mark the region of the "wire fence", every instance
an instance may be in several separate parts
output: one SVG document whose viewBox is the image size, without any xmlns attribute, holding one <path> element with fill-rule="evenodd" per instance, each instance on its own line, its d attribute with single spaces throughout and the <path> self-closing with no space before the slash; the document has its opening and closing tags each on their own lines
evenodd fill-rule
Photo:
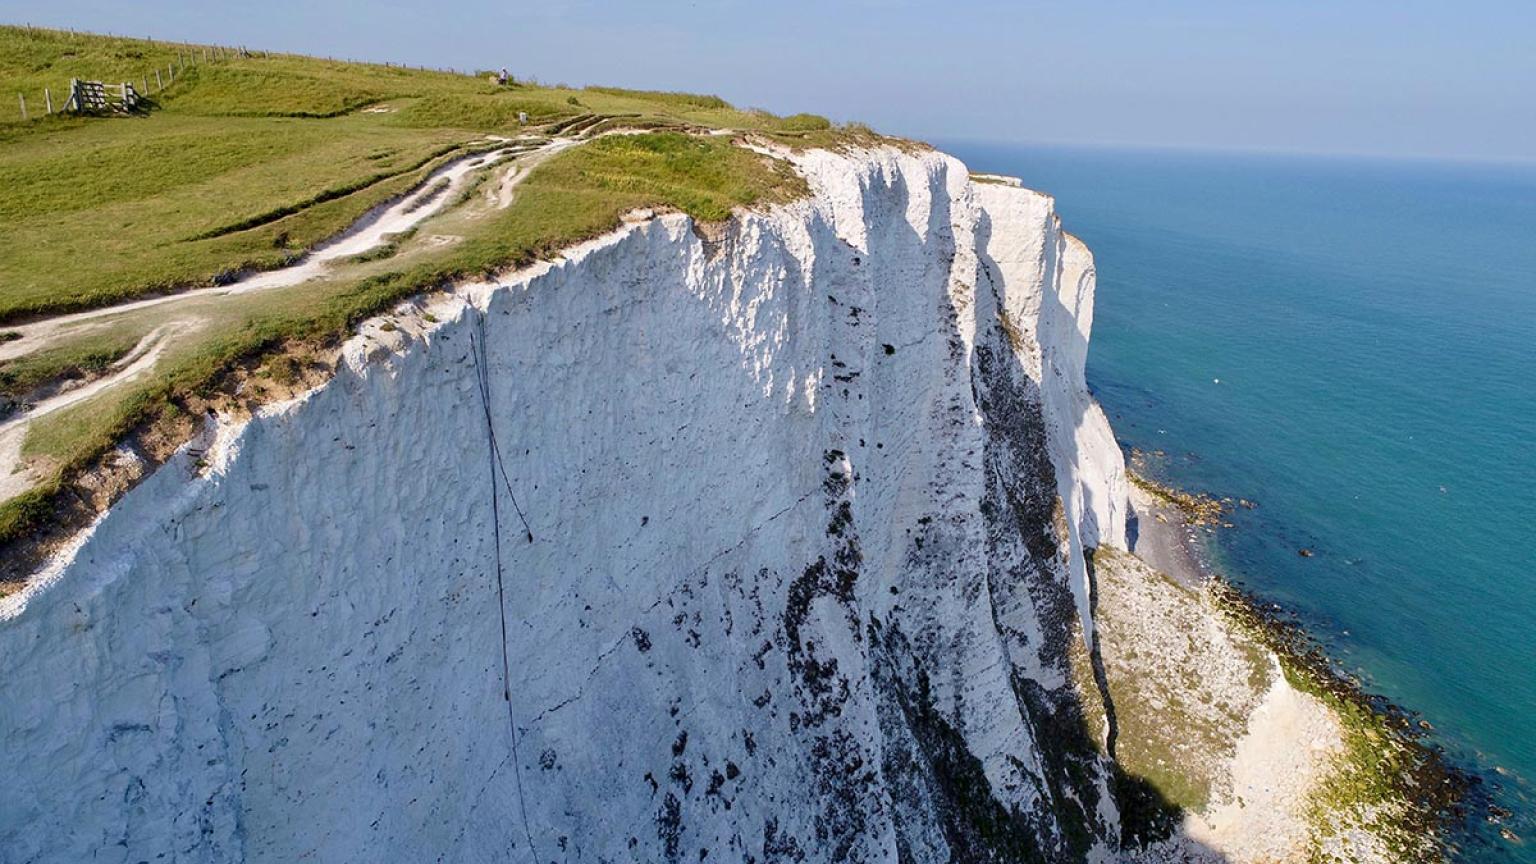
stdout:
<svg viewBox="0 0 1536 864">
<path fill-rule="evenodd" d="M 71 98 L 76 95 L 74 85 L 79 79 L 73 79 L 56 92 L 50 87 L 44 87 L 41 93 L 32 92 L 33 101 L 29 103 L 27 92 L 17 91 L 21 121 L 33 120 L 57 113 L 87 113 L 120 110 L 116 107 L 127 99 L 122 88 L 131 87 L 136 97 L 132 110 L 137 110 L 145 97 L 161 94 L 181 79 L 187 69 L 202 63 L 220 62 L 235 59 L 265 58 L 279 55 L 264 51 L 251 51 L 246 47 L 184 45 L 177 45 L 175 59 L 151 70 L 143 70 L 137 78 L 124 82 L 84 81 L 80 83 L 116 90 L 120 96 L 103 106 Z M 448 67 L 435 67 L 330 57 L 321 58 L 329 62 L 375 65 L 397 69 L 476 77 L 483 73 Z M 131 38 L 109 33 L 84 33 L 71 30 L 48 31 L 72 36 L 104 36 L 116 38 Z M 41 31 L 45 29 L 24 25 L 24 29 Z M 154 45 L 156 40 L 145 40 L 147 44 Z M 38 94 L 42 97 L 41 102 L 36 101 Z"/>
<path fill-rule="evenodd" d="M 147 96 L 161 94 L 183 77 L 187 69 L 197 65 L 258 56 L 246 49 L 221 46 L 198 46 L 178 49 L 174 57 L 165 66 L 143 71 L 136 80 L 107 82 L 73 78 L 56 93 L 51 87 L 43 87 L 41 103 L 34 101 L 30 110 L 26 92 L 17 91 L 21 121 L 27 121 L 59 113 L 128 113 L 141 109 Z M 37 107 L 44 109 L 39 114 Z"/>
</svg>

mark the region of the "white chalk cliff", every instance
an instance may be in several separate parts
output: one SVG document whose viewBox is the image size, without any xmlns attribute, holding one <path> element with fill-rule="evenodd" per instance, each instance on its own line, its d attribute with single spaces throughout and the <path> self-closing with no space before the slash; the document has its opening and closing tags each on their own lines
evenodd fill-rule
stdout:
<svg viewBox="0 0 1536 864">
<path fill-rule="evenodd" d="M 972 182 L 962 164 L 940 153 L 882 150 L 793 155 L 813 190 L 810 198 L 703 228 L 676 214 L 643 220 L 500 285 L 466 287 L 362 330 L 333 381 L 245 422 L 224 422 L 125 496 L 30 590 L 0 602 L 0 862 L 291 861 L 1071 861 L 1112 859 L 1120 836 L 1113 767 L 1085 715 L 1084 660 L 1092 622 L 1084 549 L 1125 543 L 1127 493 L 1119 449 L 1083 382 L 1095 280 L 1089 251 L 1060 229 L 1051 198 L 1006 184 Z"/>
</svg>

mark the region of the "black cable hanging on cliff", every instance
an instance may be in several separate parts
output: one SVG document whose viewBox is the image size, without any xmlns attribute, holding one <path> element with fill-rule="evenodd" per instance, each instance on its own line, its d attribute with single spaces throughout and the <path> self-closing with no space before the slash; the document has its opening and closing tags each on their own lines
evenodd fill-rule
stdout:
<svg viewBox="0 0 1536 864">
<path fill-rule="evenodd" d="M 471 346 L 488 438 L 488 464 L 493 517 L 493 532 L 496 563 L 496 580 L 500 627 L 503 693 L 511 739 L 511 751 L 520 812 L 526 839 L 534 859 L 538 858 L 529 826 L 522 780 L 514 709 L 510 693 L 510 668 L 499 510 L 499 492 L 496 481 L 497 470 L 501 463 L 500 453 L 495 439 L 493 417 L 490 406 L 489 381 L 484 350 L 484 318 L 477 319 L 478 341 L 475 333 L 471 332 Z M 502 478 L 525 529 L 528 541 L 533 542 L 533 535 L 514 497 L 504 467 L 501 467 Z"/>
<path fill-rule="evenodd" d="M 480 350 L 476 357 L 476 364 L 483 406 L 486 417 L 486 426 L 495 465 L 499 470 L 510 500 L 525 530 L 526 539 L 530 543 L 534 543 L 534 535 L 512 487 L 495 434 L 489 402 L 489 379 L 483 349 L 485 343 L 484 330 L 484 320 L 482 316 L 477 323 Z M 475 337 L 472 332 L 471 339 L 472 352 L 477 350 Z"/>
</svg>

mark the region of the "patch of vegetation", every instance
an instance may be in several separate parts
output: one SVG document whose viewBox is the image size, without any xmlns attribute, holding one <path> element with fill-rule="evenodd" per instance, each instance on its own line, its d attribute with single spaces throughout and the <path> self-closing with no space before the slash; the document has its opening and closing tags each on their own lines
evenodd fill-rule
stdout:
<svg viewBox="0 0 1536 864">
<path fill-rule="evenodd" d="M 519 98 L 517 90 L 504 90 L 494 93 L 436 94 L 408 101 L 386 121 L 393 125 L 427 128 L 444 126 L 504 132 L 520 130 L 519 113 L 526 113 L 530 124 L 541 124 L 566 118 L 578 112 L 565 105 L 547 100 L 534 98 Z"/>
<path fill-rule="evenodd" d="M 824 149 L 836 151 L 845 151 L 852 148 L 882 145 L 894 146 L 909 152 L 919 152 L 930 146 L 920 142 L 880 135 L 863 123 L 855 122 L 822 126 L 818 123 L 810 122 L 800 124 L 800 128 L 787 128 L 785 120 L 778 120 L 764 129 L 765 134 L 778 143 L 798 151 L 812 149 Z M 803 117 L 815 117 L 815 115 L 795 115 Z"/>
<path fill-rule="evenodd" d="M 1028 346 L 1022 329 L 1011 313 L 1006 309 L 1000 308 L 998 318 L 999 324 L 1010 347 L 1016 353 L 1023 353 Z"/>
<path fill-rule="evenodd" d="M 1313 828 L 1313 847 L 1309 853 L 1309 864 L 1340 864 L 1333 842 L 1351 830 L 1364 830 L 1380 840 L 1395 861 L 1430 864 L 1447 860 L 1450 833 L 1467 819 L 1467 800 L 1474 788 L 1472 778 L 1447 763 L 1439 749 L 1427 743 L 1414 717 L 1384 697 L 1364 691 L 1356 680 L 1339 670 L 1294 618 L 1233 586 L 1217 583 L 1212 589 L 1228 619 L 1276 652 L 1288 684 L 1322 701 L 1338 717 L 1345 745 L 1307 803 L 1307 816 Z"/>
<path fill-rule="evenodd" d="M 1177 509 L 1183 513 L 1188 524 L 1196 526 L 1216 526 L 1224 524 L 1224 517 L 1227 511 L 1226 505 L 1211 496 L 1186 491 L 1162 484 L 1145 476 L 1131 466 L 1127 466 L 1127 476 L 1131 483 L 1153 497 Z"/>
<path fill-rule="evenodd" d="M 1125 698 L 1121 681 L 1108 674 L 1102 683 L 1108 690 L 1108 700 L 1096 677 L 1093 658 L 1083 641 L 1080 628 L 1074 628 L 1067 646 L 1066 658 L 1073 693 L 1080 712 L 1082 731 L 1075 730 L 1068 724 L 1057 725 L 1052 732 L 1065 733 L 1036 743 L 1049 754 L 1046 761 L 1061 764 L 1072 764 L 1063 758 L 1073 749 L 1079 759 L 1100 756 L 1109 764 L 1109 789 L 1120 815 L 1121 843 L 1124 849 L 1141 848 L 1170 837 L 1179 824 L 1186 802 L 1170 797 L 1167 780 L 1144 771 L 1147 765 L 1161 765 L 1154 759 L 1144 759 L 1138 721 L 1147 719 L 1144 706 Z M 1112 720 L 1115 729 L 1113 755 L 1099 745 L 1109 741 Z M 1160 728 L 1178 728 L 1176 719 Z M 1077 830 L 1088 832 L 1086 824 Z"/>
<path fill-rule="evenodd" d="M 492 175 L 488 172 L 480 172 L 471 176 L 463 184 L 460 190 L 446 206 L 450 209 L 459 207 L 467 203 L 483 190 L 487 181 Z M 410 229 L 414 235 L 415 229 Z"/>
<path fill-rule="evenodd" d="M 306 199 L 242 218 L 234 222 L 215 227 L 191 239 L 196 240 L 212 239 L 242 232 L 268 225 L 321 204 L 342 198 L 393 179 L 408 175 L 413 180 L 440 166 L 445 157 L 460 155 L 464 152 L 474 152 L 473 148 L 450 145 L 429 153 L 415 163 L 397 171 L 385 172 L 363 177 L 340 186 L 324 189 Z"/>
<path fill-rule="evenodd" d="M 413 227 L 404 231 L 393 234 L 385 235 L 383 243 L 367 251 L 350 256 L 345 260 L 349 263 L 360 264 L 385 260 L 392 257 L 398 253 L 403 245 L 417 233 L 417 227 Z"/>
<path fill-rule="evenodd" d="M 809 193 L 808 187 L 787 163 L 764 157 L 738 147 L 728 139 L 696 137 L 671 131 L 600 139 L 561 156 L 535 171 L 519 191 L 519 195 L 588 195 L 594 193 L 605 201 L 604 212 L 661 204 L 689 213 L 704 222 L 726 219 L 734 207 L 783 202 Z M 604 221 L 616 225 L 616 217 Z"/>
<path fill-rule="evenodd" d="M 413 212 L 430 204 L 444 193 L 452 183 L 448 177 L 441 177 L 426 189 L 416 194 L 412 201 L 406 207 L 405 212 Z"/>
<path fill-rule="evenodd" d="M 386 98 L 388 91 L 353 82 L 338 82 L 319 69 L 313 72 L 279 68 L 212 63 L 189 67 L 178 83 L 178 89 L 172 104 L 178 113 L 220 116 L 322 118 L 338 117 Z"/>
<path fill-rule="evenodd" d="M 1018 185 L 1009 178 L 999 175 L 972 172 L 968 178 L 975 183 L 994 185 L 1007 186 L 1011 187 Z"/>
<path fill-rule="evenodd" d="M 729 109 L 731 105 L 719 96 L 678 92 L 664 92 L 642 91 L 623 88 L 594 86 L 586 88 L 586 92 L 620 97 L 641 98 L 675 107 L 713 109 Z"/>
<path fill-rule="evenodd" d="M 798 113 L 783 118 L 778 122 L 777 127 L 779 131 L 790 133 L 821 131 L 831 130 L 834 126 L 827 118 L 819 115 L 807 113 Z"/>
<path fill-rule="evenodd" d="M 1190 669 L 1190 655 L 1202 650 L 1191 640 L 1186 647 L 1157 641 L 1165 637 L 1178 642 L 1185 635 L 1148 632 L 1140 621 L 1126 618 L 1146 614 L 1149 592 L 1187 606 L 1185 620 L 1203 615 L 1198 598 L 1129 554 L 1103 545 L 1090 551 L 1089 561 L 1097 640 L 1116 727 L 1114 758 L 1122 807 L 1133 811 L 1121 814 L 1128 838 L 1135 836 L 1140 844 L 1169 837 L 1185 811 L 1203 812 L 1211 797 L 1214 768 L 1234 747 L 1246 719 L 1211 710 L 1210 694 Z"/>
<path fill-rule="evenodd" d="M 298 381 L 302 370 L 299 362 L 294 356 L 284 354 L 272 357 L 258 370 L 264 375 L 280 385 L 291 386 Z"/>
<path fill-rule="evenodd" d="M 35 132 L 0 147 L 0 171 L 9 181 L 0 185 L 0 321 L 78 310 L 192 286 L 212 284 L 234 271 L 276 267 L 341 230 L 375 205 L 419 183 L 432 160 L 471 136 L 443 130 L 399 130 L 351 117 L 328 121 L 266 120 L 161 115 L 140 121 L 100 120 L 82 124 L 39 124 Z M 387 147 L 389 156 L 369 158 Z"/>
<path fill-rule="evenodd" d="M 92 378 L 102 373 L 129 353 L 139 341 L 138 334 L 127 330 L 108 329 L 84 339 L 67 340 L 56 346 L 6 361 L 0 361 L 0 395 L 20 399 L 43 385 L 62 380 Z"/>
<path fill-rule="evenodd" d="M 1158 829 L 1152 839 L 1169 836 L 1171 826 L 1176 826 L 1183 811 L 1202 812 L 1209 802 L 1212 778 L 1185 766 L 1177 751 L 1195 741 L 1205 742 L 1211 733 L 1180 705 L 1174 705 L 1165 711 L 1159 711 L 1158 706 L 1135 698 L 1138 691 L 1129 687 L 1112 687 L 1121 720 L 1119 745 L 1116 751 L 1116 764 L 1126 776 L 1137 778 L 1157 793 L 1155 799 L 1161 806 L 1157 808 L 1142 807 L 1143 814 Z"/>
</svg>

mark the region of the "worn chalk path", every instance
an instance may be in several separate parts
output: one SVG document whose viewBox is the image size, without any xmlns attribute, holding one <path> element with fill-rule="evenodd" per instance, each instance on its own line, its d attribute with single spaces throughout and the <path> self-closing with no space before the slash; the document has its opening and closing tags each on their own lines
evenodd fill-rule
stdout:
<svg viewBox="0 0 1536 864">
<path fill-rule="evenodd" d="M 498 208 L 510 207 L 515 189 L 536 164 L 580 142 L 562 137 L 532 148 L 508 138 L 504 149 L 468 156 L 454 161 L 429 175 L 416 189 L 393 204 L 375 209 L 337 237 L 317 248 L 290 266 L 248 275 L 225 286 L 190 291 L 69 314 L 4 329 L 19 336 L 0 344 L 0 362 L 31 354 L 86 328 L 110 328 L 119 317 L 153 308 L 169 318 L 149 333 L 103 377 L 37 401 L 0 426 L 0 503 L 26 491 L 35 480 L 22 466 L 22 445 L 30 422 L 119 386 L 139 380 L 154 367 L 172 338 L 199 326 L 206 313 L 203 308 L 191 309 L 188 304 L 298 285 L 324 276 L 338 262 L 374 249 L 446 209 L 474 175 L 507 160 L 513 163 L 497 184 L 495 202 Z"/>
<path fill-rule="evenodd" d="M 51 338 L 68 328 L 130 312 L 215 297 L 292 286 L 324 275 L 328 264 L 340 259 L 364 253 L 382 245 L 393 235 L 402 233 L 443 210 L 472 174 L 508 158 L 516 159 L 522 170 L 510 172 L 502 187 L 500 207 L 511 204 L 511 190 L 526 177 L 531 166 L 579 142 L 569 139 L 557 139 L 532 149 L 519 148 L 515 140 L 508 140 L 508 149 L 465 157 L 448 164 L 427 177 L 416 189 L 395 203 L 369 212 L 351 227 L 287 267 L 253 273 L 222 286 L 182 292 L 47 318 L 31 323 L 0 328 L 17 336 L 0 345 L 0 362 L 38 351 Z M 451 185 L 422 203 L 424 193 L 445 178 Z"/>
</svg>

